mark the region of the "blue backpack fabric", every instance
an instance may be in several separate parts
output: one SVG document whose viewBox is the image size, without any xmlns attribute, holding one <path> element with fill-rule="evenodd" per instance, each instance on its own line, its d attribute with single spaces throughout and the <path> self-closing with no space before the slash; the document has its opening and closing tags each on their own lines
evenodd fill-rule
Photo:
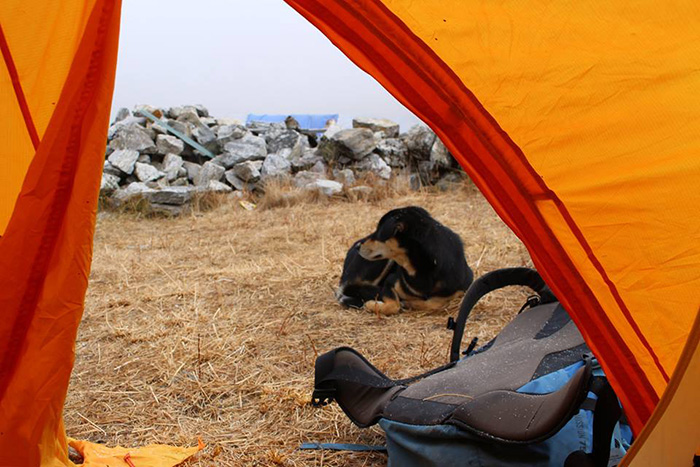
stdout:
<svg viewBox="0 0 700 467">
<path fill-rule="evenodd" d="M 390 466 L 440 466 L 457 465 L 473 467 L 509 466 L 562 467 L 571 453 L 576 451 L 593 452 L 593 406 L 586 403 L 556 434 L 544 441 L 524 446 L 513 447 L 474 436 L 458 428 L 448 425 L 428 426 L 407 424 L 381 418 L 378 423 L 385 432 Z M 582 361 L 531 381 L 517 391 L 528 393 L 546 394 L 560 389 L 584 365 Z M 632 432 L 628 425 L 617 421 L 611 440 L 609 466 L 616 466 L 628 450 L 632 441 Z M 603 371 L 598 368 L 593 371 L 594 376 L 604 377 Z M 590 391 L 587 398 L 594 400 L 598 397 Z"/>
<path fill-rule="evenodd" d="M 378 423 L 386 434 L 389 466 L 491 466 L 510 465 L 583 467 L 616 465 L 631 443 L 631 432 L 625 424 L 618 422 L 622 414 L 618 400 L 570 317 L 533 269 L 513 268 L 492 272 L 475 281 L 464 297 L 457 320 L 450 319 L 448 327 L 454 330 L 450 362 L 425 374 L 403 380 L 391 380 L 353 349 L 342 347 L 320 356 L 316 363 L 316 378 L 313 399 L 315 405 L 324 405 L 335 400 L 356 425 L 364 427 Z M 474 341 L 463 353 L 460 345 L 466 321 L 473 306 L 485 294 L 508 285 L 523 285 L 532 288 L 538 295 L 531 297 L 518 315 L 491 341 L 476 350 Z"/>
</svg>

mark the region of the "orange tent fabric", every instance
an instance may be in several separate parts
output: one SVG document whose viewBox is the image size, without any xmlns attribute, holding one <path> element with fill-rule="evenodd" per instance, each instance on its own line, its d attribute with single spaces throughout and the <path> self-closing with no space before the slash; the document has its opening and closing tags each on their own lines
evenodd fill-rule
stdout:
<svg viewBox="0 0 700 467">
<path fill-rule="evenodd" d="M 535 264 L 569 310 L 610 377 L 637 434 L 652 414 L 675 369 L 700 306 L 700 191 L 697 182 L 700 176 L 700 75 L 697 71 L 700 45 L 697 23 L 700 13 L 697 2 L 683 1 L 662 7 L 656 2 L 598 4 L 590 2 L 493 2 L 381 0 L 350 1 L 288 0 L 289 4 L 314 24 L 358 65 L 372 75 L 436 131 L 501 216 L 528 247 Z M 700 438 L 696 428 L 685 427 L 692 437 Z M 683 384 L 699 381 L 695 374 Z"/>
<path fill-rule="evenodd" d="M 0 466 L 70 466 L 62 420 L 62 410 L 73 362 L 75 340 L 89 273 L 97 201 L 115 72 L 121 2 L 109 0 L 63 0 L 37 3 L 15 0 L 5 0 L 0 5 L 0 47 L 4 66 L 0 67 L 0 134 L 3 140 L 0 179 L 0 306 L 4 317 L 0 322 Z M 139 466 L 171 466 L 179 463 L 198 449 L 156 447 L 133 451 L 140 459 Z M 101 447 L 80 444 L 86 455 L 86 466 L 116 465 L 113 457 L 94 454 Z"/>
<path fill-rule="evenodd" d="M 67 448 L 61 415 L 73 361 L 74 343 L 87 284 L 99 182 L 113 85 L 119 25 L 120 3 L 106 0 L 49 2 L 41 7 L 20 1 L 9 0 L 0 3 L 1 37 L 3 60 L 1 113 L 0 124 L 6 137 L 2 155 L 3 166 L 10 168 L 1 184 L 0 209 L 0 309 L 4 313 L 0 325 L 0 465 L 20 466 L 37 465 L 67 465 Z"/>
<path fill-rule="evenodd" d="M 686 0 L 663 6 L 651 1 L 612 4 L 557 2 L 547 3 L 383 0 L 286 0 L 357 63 L 425 121 L 438 133 L 503 219 L 526 244 L 537 267 L 572 314 L 611 379 L 639 439 L 629 457 L 636 466 L 686 458 L 699 448 L 700 432 L 686 417 L 697 412 L 699 311 L 700 307 L 700 156 L 699 4 Z M 115 70 L 120 0 L 5 0 L 0 3 L 0 134 L 3 138 L 0 192 L 0 323 L 0 465 L 68 465 L 61 413 L 74 356 L 74 342 L 87 286 L 98 191 Z"/>
</svg>

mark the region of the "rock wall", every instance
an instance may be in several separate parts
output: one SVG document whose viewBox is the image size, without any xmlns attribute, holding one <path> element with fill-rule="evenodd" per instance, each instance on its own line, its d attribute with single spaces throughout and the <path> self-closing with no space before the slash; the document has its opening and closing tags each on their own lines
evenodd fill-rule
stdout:
<svg viewBox="0 0 700 467">
<path fill-rule="evenodd" d="M 186 105 L 165 110 L 149 106 L 137 106 L 131 111 L 122 107 L 110 127 L 100 193 L 113 204 L 119 205 L 135 197 L 145 199 L 154 209 L 176 214 L 200 192 L 249 192 L 264 191 L 264 184 L 271 179 L 290 179 L 297 188 L 317 190 L 328 197 L 355 186 L 359 178 L 369 173 L 379 179 L 388 180 L 398 171 L 409 172 L 412 186 L 416 189 L 423 185 L 452 182 L 460 178 L 460 169 L 444 145 L 428 127 L 418 125 L 401 134 L 399 125 L 387 119 L 358 118 L 353 120 L 353 128 L 344 129 L 331 122 L 322 135 L 302 131 L 292 117 L 280 124 L 254 123 L 247 125 L 233 119 L 212 117 L 202 105 Z M 155 122 L 146 117 L 143 109 L 157 118 Z"/>
</svg>

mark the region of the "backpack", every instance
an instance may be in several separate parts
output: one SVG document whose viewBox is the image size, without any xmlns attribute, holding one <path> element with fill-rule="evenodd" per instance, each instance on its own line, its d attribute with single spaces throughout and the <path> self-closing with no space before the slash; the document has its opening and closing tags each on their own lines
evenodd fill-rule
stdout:
<svg viewBox="0 0 700 467">
<path fill-rule="evenodd" d="M 491 272 L 476 280 L 465 294 L 456 320 L 450 317 L 448 328 L 454 331 L 449 363 L 413 378 L 398 380 L 388 378 L 352 348 L 341 347 L 318 357 L 315 367 L 315 387 L 311 402 L 319 407 L 335 400 L 354 424 L 363 428 L 378 423 L 385 432 L 390 466 L 443 466 L 456 465 L 479 466 L 605 466 L 617 464 L 632 441 L 629 426 L 620 422 L 622 411 L 617 398 L 575 324 L 535 270 L 524 268 L 509 268 Z M 526 286 L 535 291 L 517 315 L 494 339 L 477 349 L 475 338 L 463 353 L 461 343 L 468 316 L 479 299 L 490 292 L 510 285 Z"/>
</svg>

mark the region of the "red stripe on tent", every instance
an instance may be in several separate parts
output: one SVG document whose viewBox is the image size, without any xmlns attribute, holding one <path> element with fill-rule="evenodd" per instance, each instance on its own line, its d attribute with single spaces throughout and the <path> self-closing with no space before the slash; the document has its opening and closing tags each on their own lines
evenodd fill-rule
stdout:
<svg viewBox="0 0 700 467">
<path fill-rule="evenodd" d="M 2 310 L 16 318 L 0 359 L 0 401 L 4 397 L 20 358 L 22 348 L 35 315 L 46 277 L 71 197 L 79 157 L 83 148 L 83 131 L 84 119 L 98 89 L 102 70 L 103 50 L 115 4 L 110 0 L 101 0 L 94 7 L 66 83 L 76 83 L 64 88 L 57 108 L 46 132 L 47 151 L 51 151 L 51 163 L 47 170 L 57 172 L 53 196 L 46 209 L 46 219 L 38 227 L 42 232 L 34 257 L 27 260 L 31 262 L 26 288 L 21 295 L 17 310 Z M 12 225 L 11 219 L 6 234 L 9 238 Z M 54 174 L 47 172 L 41 175 L 50 178 Z M 67 133 L 59 133 L 62 128 L 67 128 Z M 68 107 L 68 117 L 63 107 Z"/>
<path fill-rule="evenodd" d="M 0 47 L 8 72 L 10 76 L 16 97 L 24 119 L 27 130 L 35 150 L 39 147 L 40 140 L 35 126 L 23 91 L 17 70 L 13 60 L 1 23 L 0 26 Z"/>
<path fill-rule="evenodd" d="M 514 144 L 445 64 L 391 12 L 377 2 L 363 2 L 365 17 L 338 0 L 331 2 L 337 7 L 330 11 L 329 3 L 310 0 L 287 0 L 293 7 L 318 27 L 361 68 L 378 71 L 374 74 L 388 90 L 447 137 L 450 148 L 476 181 L 482 178 L 487 184 L 479 183 L 481 189 L 495 206 L 531 249 L 550 274 L 549 280 L 569 299 L 569 305 L 577 301 L 594 312 L 582 322 L 580 313 L 576 313 L 580 306 L 568 306 L 578 323 L 607 366 L 613 369 L 609 375 L 615 384 L 623 389 L 622 394 L 629 417 L 638 432 L 658 401 L 658 396 L 628 348 L 615 329 L 534 204 L 534 196 L 553 200 L 552 192 L 536 178 L 527 182 L 543 192 L 529 191 L 510 165 L 522 165 L 519 174 L 531 174 L 532 169 Z M 468 148 L 474 150 L 476 157 L 467 159 L 462 152 Z M 367 18 L 381 23 L 382 31 L 378 30 Z M 469 134 L 461 131 L 460 124 L 468 126 Z M 543 242 L 539 235 L 547 236 L 548 242 Z M 422 66 L 430 67 L 429 72 L 423 71 Z M 403 47 L 394 47 L 394 40 Z"/>
</svg>

